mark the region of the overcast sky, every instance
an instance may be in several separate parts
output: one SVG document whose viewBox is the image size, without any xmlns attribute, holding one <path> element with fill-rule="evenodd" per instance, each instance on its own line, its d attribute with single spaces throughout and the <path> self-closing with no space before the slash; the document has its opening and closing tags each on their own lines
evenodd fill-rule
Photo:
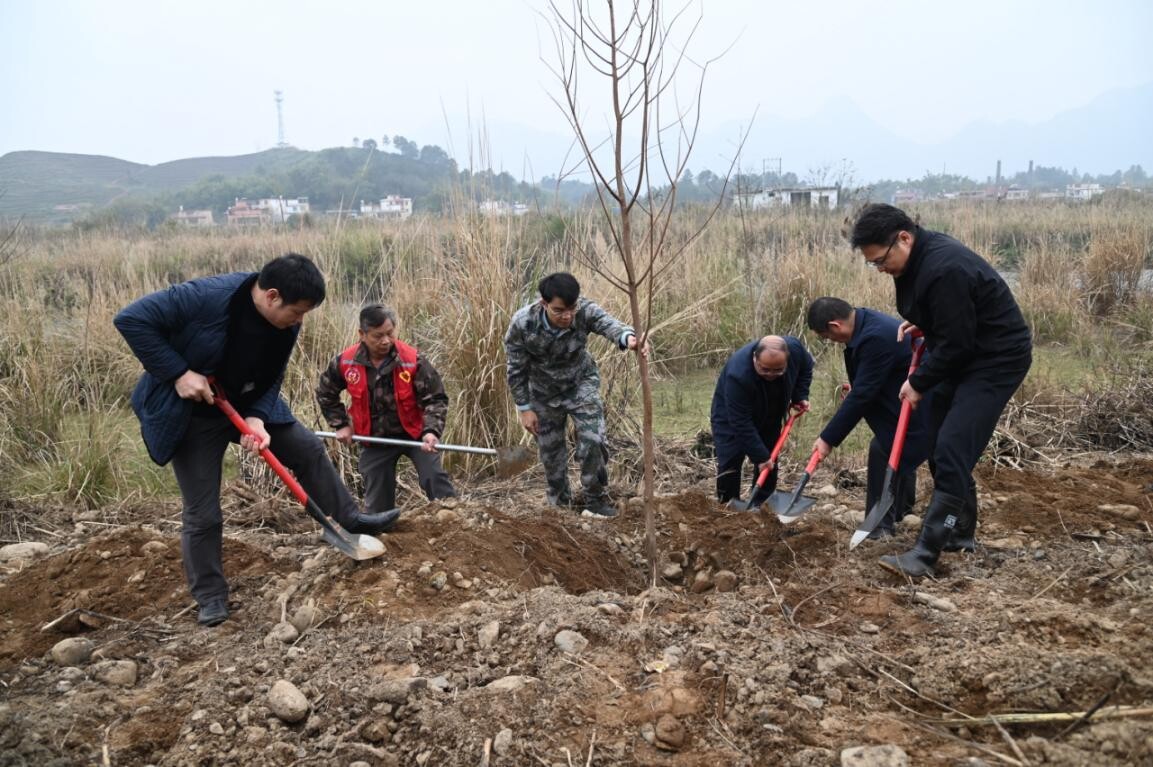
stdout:
<svg viewBox="0 0 1153 767">
<path fill-rule="evenodd" d="M 546 0 L 399 0 L 255 3 L 218 0 L 171 2 L 167 0 L 0 0 L 0 153 L 28 149 L 108 155 L 150 164 L 192 156 L 243 154 L 270 148 L 278 141 L 274 89 L 283 90 L 286 140 L 311 151 L 390 134 L 444 146 L 463 164 L 468 164 L 468 145 L 483 124 L 502 153 L 498 163 L 519 176 L 517 149 L 502 144 L 502 137 L 529 131 L 567 136 L 566 125 L 548 95 L 560 92 L 541 57 L 553 61 Z M 688 19 L 702 18 L 688 52 L 697 61 L 727 53 L 711 65 L 705 82 L 702 127 L 707 130 L 733 123 L 809 115 L 831 101 L 850 99 L 883 128 L 928 144 L 947 138 L 975 120 L 1040 122 L 1109 91 L 1153 82 L 1153 3 L 1148 0 L 1025 0 L 776 2 L 772 0 L 705 0 L 689 4 Z"/>
</svg>

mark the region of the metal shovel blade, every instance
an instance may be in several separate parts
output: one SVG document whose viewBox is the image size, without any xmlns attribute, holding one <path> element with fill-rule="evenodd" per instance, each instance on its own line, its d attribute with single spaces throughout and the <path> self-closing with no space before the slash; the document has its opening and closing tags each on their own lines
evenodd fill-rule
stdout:
<svg viewBox="0 0 1153 767">
<path fill-rule="evenodd" d="M 887 476 L 885 488 L 881 498 L 869 512 L 865 519 L 851 537 L 849 549 L 853 549 L 868 537 L 885 516 L 893 505 L 894 499 L 890 486 L 892 478 Z"/>
<path fill-rule="evenodd" d="M 774 512 L 782 523 L 787 524 L 794 522 L 806 511 L 816 503 L 816 499 L 778 491 L 770 497 L 769 502 Z"/>
<path fill-rule="evenodd" d="M 527 446 L 518 445 L 510 447 L 501 447 L 496 449 L 497 457 L 497 473 L 499 477 L 505 479 L 510 478 L 524 471 L 536 463 L 537 457 L 536 453 Z"/>
</svg>

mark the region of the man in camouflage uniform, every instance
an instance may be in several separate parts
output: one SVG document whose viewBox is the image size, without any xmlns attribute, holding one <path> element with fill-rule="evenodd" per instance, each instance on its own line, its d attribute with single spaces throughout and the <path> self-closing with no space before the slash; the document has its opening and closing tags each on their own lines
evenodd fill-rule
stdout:
<svg viewBox="0 0 1153 767">
<path fill-rule="evenodd" d="M 586 347 L 589 333 L 597 333 L 616 343 L 622 350 L 638 348 L 635 331 L 586 298 L 580 298 L 580 285 L 573 275 L 561 272 L 548 275 L 539 282 L 540 300 L 520 309 L 513 318 L 505 337 L 508 382 L 524 429 L 537 436 L 540 457 L 546 473 L 548 502 L 555 506 L 570 506 L 572 501 L 567 472 L 566 418 L 572 418 L 577 434 L 576 454 L 580 467 L 587 509 L 606 518 L 618 514 L 607 498 L 607 453 L 603 407 L 599 392 L 599 369 Z"/>
<path fill-rule="evenodd" d="M 397 319 L 393 311 L 379 304 L 363 307 L 360 315 L 359 342 L 338 354 L 320 377 L 316 397 L 322 413 L 343 443 L 351 444 L 354 435 L 421 442 L 421 447 L 361 444 L 359 466 L 365 487 L 365 506 L 369 509 L 389 510 L 395 506 L 397 462 L 402 455 L 407 456 L 416 468 L 420 486 L 430 501 L 455 496 L 455 491 L 436 448 L 445 426 L 448 400 L 441 377 L 433 366 L 413 347 L 396 338 Z M 341 400 L 341 391 L 348 391 L 351 403 L 347 409 Z"/>
</svg>

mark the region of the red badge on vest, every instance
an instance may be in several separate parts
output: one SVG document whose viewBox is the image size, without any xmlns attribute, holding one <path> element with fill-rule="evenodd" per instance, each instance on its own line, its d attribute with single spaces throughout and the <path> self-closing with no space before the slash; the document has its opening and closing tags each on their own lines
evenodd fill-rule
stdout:
<svg viewBox="0 0 1153 767">
<path fill-rule="evenodd" d="M 360 382 L 361 376 L 360 368 L 351 366 L 345 369 L 345 378 L 348 383 L 354 385 Z"/>
<path fill-rule="evenodd" d="M 399 372 L 399 378 L 406 383 L 411 382 L 412 378 L 411 374 L 407 370 L 403 370 Z"/>
</svg>

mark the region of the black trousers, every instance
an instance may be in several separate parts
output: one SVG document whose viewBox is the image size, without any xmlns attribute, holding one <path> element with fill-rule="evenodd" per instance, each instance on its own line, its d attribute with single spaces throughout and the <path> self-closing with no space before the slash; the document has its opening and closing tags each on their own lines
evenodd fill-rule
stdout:
<svg viewBox="0 0 1153 767">
<path fill-rule="evenodd" d="M 1026 376 L 1032 360 L 1028 357 L 994 369 L 971 371 L 955 381 L 944 382 L 934 388 L 930 411 L 931 459 L 935 490 L 960 498 L 967 498 L 974 492 L 975 484 L 972 472 L 991 438 L 1003 410 Z"/>
<path fill-rule="evenodd" d="M 417 447 L 395 446 L 378 446 L 362 444 L 360 450 L 359 467 L 365 486 L 365 505 L 367 513 L 380 513 L 393 509 L 396 504 L 396 471 L 398 460 L 402 455 L 407 456 L 416 468 L 420 486 L 429 500 L 455 496 L 455 490 L 449 476 L 442 466 L 441 453 L 428 453 Z"/>
<path fill-rule="evenodd" d="M 184 570 L 191 594 L 199 605 L 229 597 L 229 587 L 223 571 L 222 552 L 222 514 L 220 504 L 220 490 L 224 452 L 229 443 L 238 441 L 239 433 L 226 418 L 205 418 L 193 417 L 171 462 L 183 499 L 182 524 L 182 551 Z M 319 439 L 310 431 L 298 423 L 265 426 L 271 438 L 270 450 L 296 477 L 308 495 L 326 513 L 343 525 L 352 523 L 359 512 L 357 504 L 342 481 Z"/>
<path fill-rule="evenodd" d="M 717 443 L 717 467 L 716 490 L 717 498 L 722 504 L 741 496 L 742 475 L 746 454 L 735 447 Z M 778 479 L 779 460 L 769 474 L 763 487 L 750 502 L 756 504 L 764 501 L 775 491 Z M 779 431 L 775 434 L 761 436 L 767 445 L 774 445 L 779 437 Z"/>
</svg>

